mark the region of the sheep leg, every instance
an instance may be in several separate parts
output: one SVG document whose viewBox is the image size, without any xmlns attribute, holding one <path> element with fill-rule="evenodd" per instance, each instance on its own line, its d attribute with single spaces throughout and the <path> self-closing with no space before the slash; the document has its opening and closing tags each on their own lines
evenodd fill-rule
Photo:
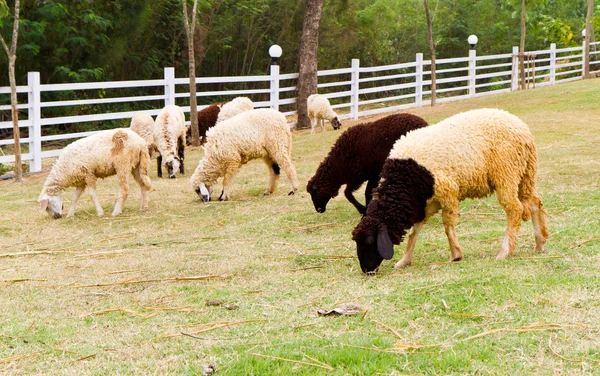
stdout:
<svg viewBox="0 0 600 376">
<path fill-rule="evenodd" d="M 227 168 L 226 172 L 223 179 L 223 190 L 219 198 L 219 201 L 228 201 L 230 197 L 229 194 L 229 185 L 233 177 L 238 172 L 240 165 L 238 164 L 234 165 L 230 164 Z"/>
<path fill-rule="evenodd" d="M 77 186 L 75 191 L 73 195 L 72 201 L 67 217 L 68 218 L 72 217 L 74 214 L 76 209 L 76 205 L 85 187 L 84 185 L 82 186 Z"/>
<path fill-rule="evenodd" d="M 280 170 L 279 165 L 269 158 L 265 158 L 264 161 L 268 168 L 270 177 L 269 178 L 269 183 L 266 191 L 265 191 L 264 195 L 268 195 L 274 192 L 277 188 L 278 182 L 280 175 Z"/>
<path fill-rule="evenodd" d="M 379 180 L 379 176 L 378 176 L 374 179 L 372 179 L 367 182 L 367 185 L 365 191 L 365 198 L 366 202 L 365 206 L 368 207 L 369 204 L 372 199 L 372 193 L 373 189 L 377 187 Z"/>
<path fill-rule="evenodd" d="M 122 170 L 117 170 L 117 174 L 120 188 L 120 193 L 115 205 L 114 209 L 111 216 L 117 216 L 122 213 L 124 203 L 128 196 L 129 187 L 128 184 L 128 171 L 121 169 Z"/>
<path fill-rule="evenodd" d="M 353 195 L 352 190 L 350 185 L 346 185 L 345 189 L 344 194 L 348 201 L 353 204 L 360 214 L 364 216 L 366 213 L 366 207 L 359 203 L 355 197 Z"/>
<path fill-rule="evenodd" d="M 320 125 L 322 132 L 324 132 L 324 130 L 325 120 L 323 119 L 319 119 Z"/>
<path fill-rule="evenodd" d="M 96 181 L 95 179 L 91 179 L 85 182 L 88 187 L 88 192 L 95 206 L 97 213 L 97 217 L 102 217 L 104 213 L 102 208 L 97 198 L 95 189 L 96 187 L 95 183 Z"/>
<path fill-rule="evenodd" d="M 310 118 L 311 124 L 311 134 L 314 134 L 315 130 L 315 127 L 317 120 L 316 118 L 312 118 L 311 120 Z"/>
<path fill-rule="evenodd" d="M 543 204 L 540 198 L 536 196 L 533 201 L 533 204 L 531 205 L 532 211 L 532 223 L 533 225 L 536 244 L 535 251 L 538 252 L 544 252 L 544 245 L 549 235 L 546 220 L 546 214 L 543 208 Z"/>
<path fill-rule="evenodd" d="M 179 159 L 180 159 L 180 172 L 182 175 L 185 174 L 184 167 L 184 153 L 185 145 L 184 138 L 180 137 L 178 140 L 177 150 Z"/>
<path fill-rule="evenodd" d="M 507 226 L 505 238 L 503 240 L 501 249 L 495 259 L 504 259 L 515 254 L 516 240 L 521 224 L 523 213 L 523 206 L 518 197 L 518 191 L 517 186 L 513 188 L 497 189 L 497 196 L 500 203 L 504 208 L 507 216 Z"/>
<path fill-rule="evenodd" d="M 132 174 L 135 180 L 140 187 L 141 191 L 140 211 L 148 209 L 149 197 L 149 192 L 151 188 L 151 183 L 149 177 L 145 174 L 142 176 L 139 166 L 132 170 Z"/>
<path fill-rule="evenodd" d="M 158 178 L 162 178 L 162 155 L 159 153 L 157 157 L 157 176 Z"/>
<path fill-rule="evenodd" d="M 296 170 L 289 156 L 286 155 L 281 158 L 283 163 L 277 163 L 282 166 L 291 184 L 292 190 L 287 195 L 293 195 L 297 191 L 299 187 L 299 183 Z"/>
<path fill-rule="evenodd" d="M 451 253 L 451 261 L 460 261 L 463 257 L 463 253 L 458 241 L 457 235 L 456 234 L 455 227 L 458 221 L 458 199 L 448 205 L 442 207 L 442 218 Z"/>
<path fill-rule="evenodd" d="M 405 251 L 401 260 L 396 263 L 394 267 L 397 269 L 406 267 L 412 264 L 413 255 L 418 235 L 425 223 L 425 221 L 414 224 L 410 231 Z"/>
</svg>

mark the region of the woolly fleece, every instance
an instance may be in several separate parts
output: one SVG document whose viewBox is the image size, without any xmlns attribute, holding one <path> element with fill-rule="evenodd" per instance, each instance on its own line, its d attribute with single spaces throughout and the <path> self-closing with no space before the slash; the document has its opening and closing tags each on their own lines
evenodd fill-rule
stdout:
<svg viewBox="0 0 600 376">
<path fill-rule="evenodd" d="M 328 155 L 320 164 L 315 174 L 307 184 L 307 190 L 310 194 L 314 205 L 317 212 L 325 212 L 328 201 L 337 195 L 341 186 L 346 185 L 344 193 L 346 197 L 363 216 L 366 212 L 366 207 L 360 204 L 352 194 L 366 181 L 368 182 L 365 194 L 366 206 L 370 202 L 372 189 L 376 187 L 379 181 L 379 176 L 384 163 L 389 154 L 392 147 L 399 138 L 410 131 L 427 126 L 427 122 L 416 115 L 402 113 L 388 116 L 369 123 L 362 123 L 348 129 L 338 138 Z"/>
<path fill-rule="evenodd" d="M 319 122 L 323 131 L 324 129 L 324 120 L 327 120 L 331 122 L 334 129 L 339 129 L 341 124 L 337 118 L 337 114 L 332 108 L 328 99 L 324 96 L 317 94 L 313 94 L 308 97 L 307 102 L 307 108 L 308 116 L 311 120 L 311 133 L 314 133 L 314 129 L 317 122 Z"/>
<path fill-rule="evenodd" d="M 219 177 L 224 177 L 223 184 L 224 191 L 219 199 L 224 200 L 229 199 L 228 188 L 230 180 L 238 171 L 241 166 L 251 160 L 259 158 L 263 159 L 269 169 L 271 179 L 266 194 L 272 193 L 276 188 L 279 166 L 275 167 L 274 164 L 279 165 L 284 169 L 292 185 L 292 193 L 298 189 L 299 184 L 291 156 L 292 146 L 292 137 L 285 116 L 278 111 L 271 109 L 257 109 L 242 113 L 231 119 L 219 123 L 207 132 L 207 142 L 204 146 L 204 157 L 199 163 L 190 180 L 192 188 L 197 191 L 201 183 L 208 187 L 214 185 Z"/>
<path fill-rule="evenodd" d="M 185 143 L 185 116 L 181 108 L 175 105 L 166 105 L 159 113 L 156 119 L 153 132 L 156 145 L 160 154 L 158 161 L 158 176 L 162 177 L 161 161 L 168 167 L 174 165 L 173 169 L 176 171 L 178 167 L 182 166 L 180 172 L 183 173 L 183 150 Z M 171 172 L 170 177 L 174 177 L 175 172 Z"/>
<path fill-rule="evenodd" d="M 220 123 L 221 122 L 229 119 L 243 112 L 253 110 L 254 108 L 253 102 L 247 97 L 237 97 L 229 102 L 224 104 L 221 109 L 218 116 L 216 123 Z"/>
</svg>

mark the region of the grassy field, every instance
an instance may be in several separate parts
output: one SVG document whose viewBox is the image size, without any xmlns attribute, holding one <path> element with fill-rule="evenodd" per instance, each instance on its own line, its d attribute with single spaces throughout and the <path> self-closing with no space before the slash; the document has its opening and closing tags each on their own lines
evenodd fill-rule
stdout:
<svg viewBox="0 0 600 376">
<path fill-rule="evenodd" d="M 205 365 L 215 365 L 217 375 L 236 375 L 513 374 L 600 374 L 600 80 L 595 80 L 447 104 L 410 111 L 433 123 L 458 112 L 479 107 L 499 107 L 513 112 L 531 126 L 540 154 L 538 188 L 547 209 L 551 236 L 545 254 L 535 254 L 532 224 L 523 223 L 516 256 L 504 261 L 495 260 L 505 228 L 505 215 L 495 198 L 462 202 L 458 235 L 466 257 L 459 263 L 448 263 L 450 254 L 439 216 L 434 217 L 419 236 L 413 266 L 402 270 L 392 269 L 404 246 L 397 246 L 394 262 L 384 262 L 375 277 L 361 274 L 350 233 L 359 220 L 358 212 L 341 195 L 331 201 L 325 214 L 316 214 L 304 186 L 341 132 L 331 130 L 311 136 L 307 131 L 294 132 L 294 161 L 303 186 L 295 196 L 286 196 L 290 184 L 283 174 L 276 194 L 262 197 L 269 176 L 261 160 L 243 167 L 231 187 L 232 202 L 202 204 L 189 186 L 189 178 L 202 154 L 199 149 L 186 150 L 187 175 L 173 180 L 157 180 L 153 160 L 150 211 L 138 213 L 139 188 L 134 183 L 122 216 L 97 218 L 90 197 L 84 193 L 74 218 L 54 220 L 38 211 L 37 197 L 48 172 L 27 177 L 25 184 L 0 181 L 0 374 L 203 374 Z M 115 177 L 99 182 L 98 195 L 106 214 L 111 212 L 118 193 Z M 358 304 L 364 311 L 356 316 L 319 317 L 317 309 L 331 309 L 346 303 Z M 65 194 L 65 207 L 69 206 L 72 189 Z M 219 300 L 223 305 L 206 305 L 210 300 Z"/>
</svg>

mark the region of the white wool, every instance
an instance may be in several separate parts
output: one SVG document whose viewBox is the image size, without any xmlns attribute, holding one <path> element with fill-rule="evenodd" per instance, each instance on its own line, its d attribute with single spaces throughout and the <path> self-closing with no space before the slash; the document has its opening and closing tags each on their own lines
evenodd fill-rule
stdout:
<svg viewBox="0 0 600 376">
<path fill-rule="evenodd" d="M 163 159 L 164 164 L 174 159 L 177 154 L 177 140 L 181 138 L 185 144 L 185 134 L 186 130 L 185 125 L 185 116 L 181 108 L 175 105 L 167 105 L 161 110 L 156 119 L 153 133 L 155 143 Z"/>
<path fill-rule="evenodd" d="M 222 106 L 217 119 L 217 124 L 221 122 L 229 119 L 243 112 L 253 110 L 254 108 L 253 102 L 247 97 L 237 97 Z"/>
<path fill-rule="evenodd" d="M 308 117 L 311 119 L 327 120 L 330 121 L 338 116 L 331 106 L 329 100 L 325 97 L 321 95 L 317 94 L 313 94 L 308 97 L 307 101 L 307 105 Z"/>
</svg>

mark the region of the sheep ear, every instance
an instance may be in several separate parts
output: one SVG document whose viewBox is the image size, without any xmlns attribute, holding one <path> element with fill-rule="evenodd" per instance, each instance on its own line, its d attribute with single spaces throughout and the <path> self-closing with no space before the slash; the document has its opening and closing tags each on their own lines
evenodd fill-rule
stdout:
<svg viewBox="0 0 600 376">
<path fill-rule="evenodd" d="M 383 259 L 389 260 L 393 257 L 394 253 L 393 245 L 388 233 L 387 227 L 385 225 L 381 225 L 378 233 L 377 240 L 377 248 L 379 253 Z"/>
<path fill-rule="evenodd" d="M 44 199 L 40 201 L 40 211 L 42 212 L 46 211 L 48 204 L 48 199 Z"/>
</svg>

